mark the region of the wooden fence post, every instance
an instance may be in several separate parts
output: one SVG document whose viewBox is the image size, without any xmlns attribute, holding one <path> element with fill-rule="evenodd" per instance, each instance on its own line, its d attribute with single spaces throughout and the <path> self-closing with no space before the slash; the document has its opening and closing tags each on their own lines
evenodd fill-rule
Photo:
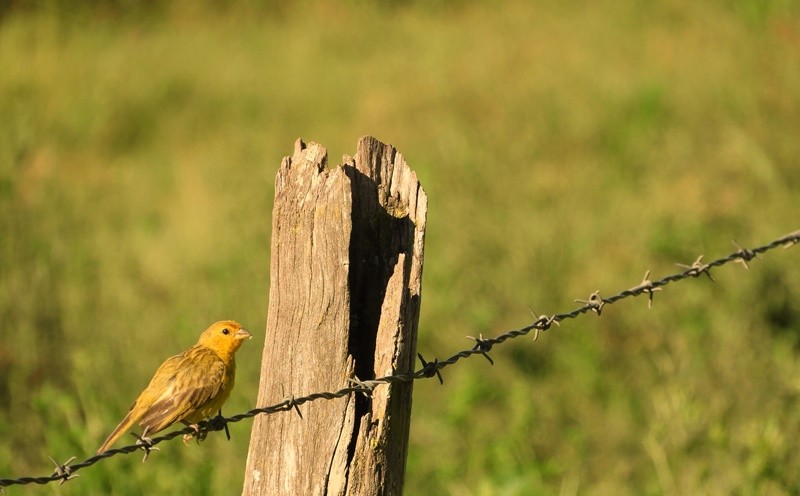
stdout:
<svg viewBox="0 0 800 496">
<path fill-rule="evenodd" d="M 400 153 L 371 137 L 360 138 L 355 158 L 345 156 L 343 165 L 327 170 L 327 150 L 319 144 L 297 141 L 293 156 L 284 158 L 276 179 L 273 219 L 269 310 L 258 398 L 258 405 L 274 404 L 290 396 L 342 389 L 353 375 L 363 380 L 391 374 L 413 371 L 420 303 L 427 196 Z M 256 417 L 252 429 L 243 495 L 398 495 L 402 493 L 410 420 L 412 383 L 377 386 L 371 398 L 359 394 L 301 405 L 302 417 L 290 412 Z"/>
</svg>

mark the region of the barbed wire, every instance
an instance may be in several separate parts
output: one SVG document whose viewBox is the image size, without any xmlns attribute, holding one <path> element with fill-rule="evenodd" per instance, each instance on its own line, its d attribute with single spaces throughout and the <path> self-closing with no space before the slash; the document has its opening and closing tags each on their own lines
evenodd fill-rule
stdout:
<svg viewBox="0 0 800 496">
<path fill-rule="evenodd" d="M 75 472 L 107 458 L 140 450 L 144 451 L 142 462 L 146 461 L 151 452 L 159 449 L 157 444 L 188 434 L 204 439 L 208 432 L 226 430 L 229 423 L 234 423 L 260 415 L 266 415 L 293 410 L 302 418 L 299 406 L 312 401 L 337 399 L 353 393 L 359 393 L 369 396 L 378 385 L 409 382 L 435 376 L 443 383 L 441 370 L 473 355 L 481 355 L 494 365 L 489 353 L 493 347 L 508 340 L 533 333 L 534 341 L 543 332 L 564 320 L 574 318 L 591 311 L 601 316 L 603 308 L 624 299 L 647 294 L 648 306 L 652 306 L 654 294 L 671 283 L 704 275 L 714 281 L 710 270 L 737 261 L 749 269 L 749 262 L 761 254 L 782 246 L 787 248 L 800 243 L 800 229 L 756 248 L 747 249 L 732 241 L 738 250 L 725 257 L 704 264 L 702 254 L 691 265 L 675 264 L 685 270 L 654 281 L 650 280 L 649 269 L 639 284 L 609 297 L 601 297 L 599 291 L 592 293 L 587 300 L 575 299 L 581 306 L 569 312 L 550 315 L 539 315 L 531 311 L 535 320 L 529 325 L 489 338 L 466 336 L 476 342 L 472 348 L 460 351 L 445 360 L 426 361 L 422 355 L 418 354 L 421 365 L 420 369 L 412 373 L 403 373 L 381 377 L 370 380 L 348 379 L 350 386 L 334 391 L 313 393 L 302 397 L 291 397 L 273 405 L 257 408 L 229 417 L 218 416 L 200 423 L 199 428 L 189 427 L 154 438 L 143 438 L 135 434 L 136 443 L 92 456 L 77 464 L 72 464 L 74 457 L 61 464 L 50 458 L 55 466 L 53 473 L 49 476 L 0 479 L 0 493 L 6 487 L 14 485 L 38 484 L 42 485 L 57 481 L 61 484 L 80 475 Z"/>
</svg>

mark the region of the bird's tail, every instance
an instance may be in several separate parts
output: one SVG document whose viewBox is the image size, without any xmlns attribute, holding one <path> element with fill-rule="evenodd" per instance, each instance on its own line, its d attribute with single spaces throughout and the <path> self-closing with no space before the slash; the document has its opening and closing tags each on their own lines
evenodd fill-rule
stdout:
<svg viewBox="0 0 800 496">
<path fill-rule="evenodd" d="M 131 409 L 125 417 L 106 439 L 96 453 L 100 454 L 104 452 L 126 432 L 136 422 L 137 418 L 133 417 L 134 409 Z"/>
</svg>

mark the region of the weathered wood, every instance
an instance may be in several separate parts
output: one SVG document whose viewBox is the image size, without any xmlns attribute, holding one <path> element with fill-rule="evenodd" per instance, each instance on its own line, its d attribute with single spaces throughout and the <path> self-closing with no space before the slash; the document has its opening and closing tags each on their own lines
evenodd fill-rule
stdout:
<svg viewBox="0 0 800 496">
<path fill-rule="evenodd" d="M 420 303 L 424 235 L 427 199 L 415 175 L 395 149 L 369 137 L 360 138 L 355 158 L 345 156 L 343 166 L 326 169 L 327 151 L 319 144 L 297 142 L 293 156 L 284 158 L 276 179 L 273 219 L 270 301 L 258 399 L 258 405 L 273 404 L 289 396 L 344 388 L 350 376 L 366 379 L 413 370 Z M 369 495 L 402 493 L 411 409 L 411 383 L 376 387 L 371 400 L 361 395 L 309 403 L 300 407 L 303 417 L 290 413 L 255 417 L 251 438 L 243 495 Z"/>
</svg>

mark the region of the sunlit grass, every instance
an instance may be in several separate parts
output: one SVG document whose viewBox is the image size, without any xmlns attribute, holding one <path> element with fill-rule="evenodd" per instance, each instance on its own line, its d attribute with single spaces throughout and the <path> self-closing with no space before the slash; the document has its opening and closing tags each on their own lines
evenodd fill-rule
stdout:
<svg viewBox="0 0 800 496">
<path fill-rule="evenodd" d="M 800 16 L 792 2 L 676 2 L 655 6 L 625 0 L 597 6 L 553 1 L 381 6 L 319 1 L 284 8 L 246 4 L 210 11 L 189 3 L 125 15 L 114 9 L 12 11 L 0 20 L 0 458 L 0 477 L 48 473 L 48 457 L 88 456 L 117 422 L 160 361 L 190 345 L 208 322 L 235 317 L 257 335 L 240 350 L 237 387 L 225 410 L 231 414 L 254 406 L 267 304 L 270 215 L 275 170 L 298 136 L 327 145 L 333 165 L 366 133 L 395 144 L 417 172 L 430 198 L 419 347 L 426 357 L 443 356 L 470 345 L 464 335 L 490 334 L 521 326 L 530 319 L 528 309 L 549 313 L 567 310 L 595 289 L 608 294 L 636 284 L 648 268 L 657 277 L 676 270 L 675 264 L 734 251 L 731 239 L 751 245 L 798 228 L 800 173 Z M 433 381 L 416 384 L 406 494 L 729 494 L 791 494 L 800 484 L 798 451 L 798 297 L 800 282 L 795 250 L 773 252 L 751 268 L 725 267 L 710 280 L 688 281 L 658 294 L 652 311 L 639 300 L 564 324 L 533 343 L 526 339 L 495 349 L 495 367 L 479 358 L 446 370 L 444 387 Z M 115 458 L 86 470 L 67 486 L 29 491 L 92 494 L 240 494 L 250 423 L 233 425 L 230 444 L 218 435 L 199 447 L 170 443 L 143 467 L 136 456 Z"/>
</svg>

